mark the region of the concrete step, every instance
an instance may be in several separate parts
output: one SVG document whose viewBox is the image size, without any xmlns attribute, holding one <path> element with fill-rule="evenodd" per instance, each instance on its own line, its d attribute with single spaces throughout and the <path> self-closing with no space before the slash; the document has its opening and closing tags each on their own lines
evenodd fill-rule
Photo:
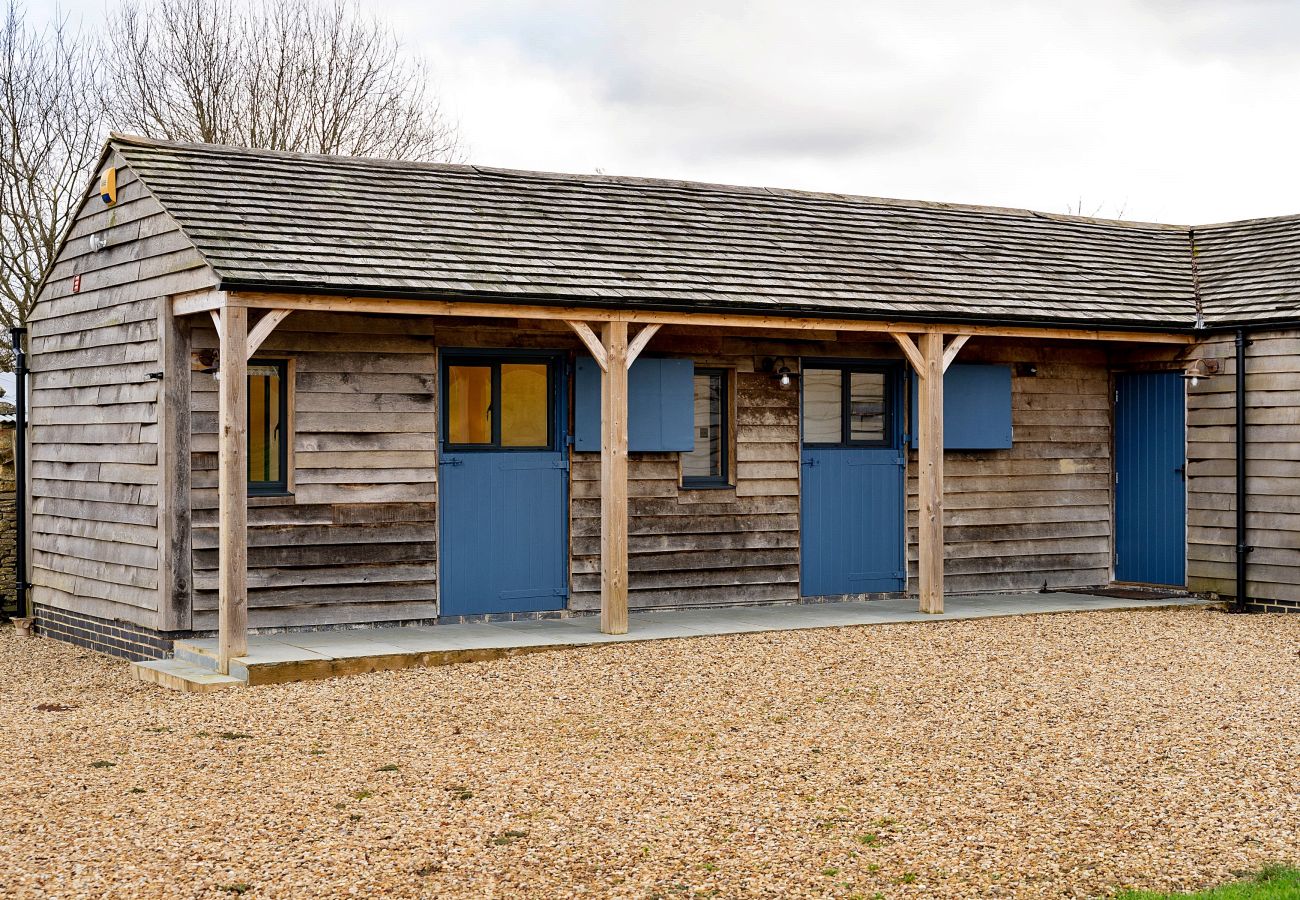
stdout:
<svg viewBox="0 0 1300 900">
<path fill-rule="evenodd" d="M 136 662 L 131 664 L 132 675 L 135 680 L 156 684 L 170 689 L 198 693 L 206 693 L 233 687 L 245 686 L 246 682 L 236 677 L 221 675 L 209 668 L 198 666 L 184 660 L 170 659 Z"/>
</svg>

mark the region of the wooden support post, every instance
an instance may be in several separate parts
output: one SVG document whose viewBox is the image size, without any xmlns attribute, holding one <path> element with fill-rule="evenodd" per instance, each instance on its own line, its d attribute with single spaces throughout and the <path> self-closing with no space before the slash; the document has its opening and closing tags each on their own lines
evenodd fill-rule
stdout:
<svg viewBox="0 0 1300 900">
<path fill-rule="evenodd" d="M 918 446 L 919 538 L 918 542 L 919 608 L 922 613 L 943 613 L 944 548 L 943 543 L 943 388 L 944 354 L 943 335 L 928 333 L 921 336 L 919 348 L 924 367 L 919 370 Z"/>
<path fill-rule="evenodd" d="M 247 374 L 248 310 L 242 307 L 226 307 L 219 317 L 220 354 L 219 363 L 219 602 L 218 670 L 222 674 L 229 674 L 230 659 L 247 654 Z"/>
<path fill-rule="evenodd" d="M 625 634 L 628 629 L 628 488 L 627 480 L 628 404 L 628 330 L 626 321 L 613 321 L 605 324 L 602 332 L 604 352 L 608 366 L 602 373 L 601 514 L 601 632 L 608 634 Z"/>
</svg>

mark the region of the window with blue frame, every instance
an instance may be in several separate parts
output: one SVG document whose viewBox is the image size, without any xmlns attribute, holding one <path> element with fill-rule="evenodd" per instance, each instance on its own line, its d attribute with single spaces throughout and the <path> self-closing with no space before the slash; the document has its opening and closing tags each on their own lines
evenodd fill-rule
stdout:
<svg viewBox="0 0 1300 900">
<path fill-rule="evenodd" d="M 728 370 L 716 368 L 696 368 L 693 377 L 694 449 L 682 453 L 682 486 L 693 488 L 722 487 L 730 486 L 730 379 Z"/>
<path fill-rule="evenodd" d="M 288 362 L 284 360 L 253 359 L 248 363 L 248 491 L 254 495 L 270 495 L 287 493 L 288 488 L 288 446 L 290 437 L 287 433 L 288 421 Z"/>
<path fill-rule="evenodd" d="M 446 355 L 444 361 L 443 444 L 449 450 L 461 451 L 484 450 L 527 450 L 550 449 L 555 444 L 554 423 L 555 400 L 553 362 L 537 357 L 502 358 Z"/>
<path fill-rule="evenodd" d="M 821 364 L 807 363 L 802 372 L 802 408 L 803 440 L 804 446 L 891 446 L 893 442 L 894 403 L 893 372 L 886 367 L 849 364 Z"/>
</svg>

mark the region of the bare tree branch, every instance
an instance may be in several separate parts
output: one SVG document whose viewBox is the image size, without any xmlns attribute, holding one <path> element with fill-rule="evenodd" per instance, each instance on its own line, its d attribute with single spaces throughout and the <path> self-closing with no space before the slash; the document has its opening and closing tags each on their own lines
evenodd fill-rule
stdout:
<svg viewBox="0 0 1300 900">
<path fill-rule="evenodd" d="M 25 322 L 39 284 L 82 197 L 107 127 L 172 140 L 222 143 L 270 149 L 434 161 L 458 159 L 461 147 L 456 127 L 441 110 L 426 62 L 407 52 L 391 28 L 364 14 L 354 0 L 127 0 L 109 14 L 109 35 L 101 47 L 70 28 L 65 17 L 42 30 L 30 27 L 17 0 L 8 0 L 0 27 L 0 325 L 11 327 Z"/>
<path fill-rule="evenodd" d="M 10 0 L 0 32 L 0 321 L 7 329 L 26 321 L 36 289 L 81 198 L 86 179 L 98 153 L 103 128 L 92 49 L 81 35 L 68 29 L 66 18 L 41 31 L 28 28 L 22 8 Z"/>
<path fill-rule="evenodd" d="M 159 0 L 146 7 L 138 0 L 125 0 L 111 31 L 112 52 L 103 54 L 108 86 L 104 100 L 115 127 L 149 136 L 296 151 L 436 161 L 458 157 L 458 130 L 440 109 L 425 62 L 407 53 L 391 28 L 363 13 L 353 0 L 254 0 L 248 7 L 233 0 Z"/>
</svg>

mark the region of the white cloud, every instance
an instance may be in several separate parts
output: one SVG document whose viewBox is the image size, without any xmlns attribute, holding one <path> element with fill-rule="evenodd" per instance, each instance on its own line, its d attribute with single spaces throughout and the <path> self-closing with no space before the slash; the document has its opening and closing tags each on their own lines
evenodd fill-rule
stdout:
<svg viewBox="0 0 1300 900">
<path fill-rule="evenodd" d="M 1300 212 L 1300 179 L 1293 178 L 1296 97 L 1300 89 L 1300 5 L 1288 0 L 915 0 L 908 2 L 805 0 L 508 0 L 474 3 L 403 1 L 383 8 L 410 44 L 433 57 L 448 105 L 458 114 L 474 161 L 489 165 L 686 178 L 1060 210 L 1078 202 L 1103 214 L 1187 223 Z"/>
</svg>

